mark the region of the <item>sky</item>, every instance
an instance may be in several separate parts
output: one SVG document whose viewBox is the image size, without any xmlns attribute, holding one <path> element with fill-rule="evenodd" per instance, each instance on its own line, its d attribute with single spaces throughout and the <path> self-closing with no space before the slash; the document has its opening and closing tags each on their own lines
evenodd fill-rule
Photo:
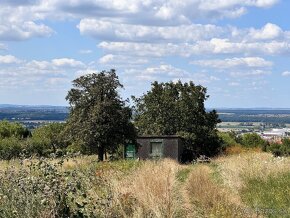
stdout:
<svg viewBox="0 0 290 218">
<path fill-rule="evenodd" d="M 290 0 L 0 0 L 0 104 L 67 105 L 65 97 L 72 86 L 72 80 L 84 74 L 106 70 L 115 69 L 124 88 L 120 90 L 122 98 L 127 98 L 132 95 L 139 96 L 148 91 L 152 82 L 156 80 L 162 82 L 180 80 L 184 82 L 192 81 L 197 85 L 207 86 L 207 92 L 210 96 L 206 103 L 206 107 L 217 108 L 225 107 L 240 108 L 268 107 L 281 108 L 290 108 L 290 25 L 289 18 Z"/>
</svg>

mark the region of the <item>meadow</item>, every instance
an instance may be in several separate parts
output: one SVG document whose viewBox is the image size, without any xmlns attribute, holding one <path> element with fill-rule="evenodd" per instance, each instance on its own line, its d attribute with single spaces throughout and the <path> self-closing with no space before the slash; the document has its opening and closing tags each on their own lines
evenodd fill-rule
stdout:
<svg viewBox="0 0 290 218">
<path fill-rule="evenodd" d="M 258 152 L 247 152 L 240 154 L 230 155 L 214 159 L 209 163 L 199 163 L 183 165 L 169 159 L 150 161 L 123 160 L 101 163 L 96 161 L 98 157 L 92 156 L 64 157 L 60 159 L 33 159 L 0 161 L 0 217 L 96 217 L 290 217 L 290 158 L 281 157 L 277 158 L 268 153 Z"/>
</svg>

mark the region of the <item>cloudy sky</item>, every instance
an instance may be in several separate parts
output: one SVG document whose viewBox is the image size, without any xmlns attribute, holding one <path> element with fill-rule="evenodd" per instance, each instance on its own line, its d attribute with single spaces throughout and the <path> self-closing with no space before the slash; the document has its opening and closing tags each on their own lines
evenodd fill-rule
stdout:
<svg viewBox="0 0 290 218">
<path fill-rule="evenodd" d="M 115 68 L 125 89 L 121 91 L 124 98 L 134 95 L 138 96 L 150 89 L 150 83 L 155 80 L 162 81 L 191 80 L 208 88 L 209 99 L 206 104 L 209 107 L 290 107 L 290 25 L 289 18 L 290 0 L 0 0 L 0 103 L 66 105 L 65 97 L 73 79 L 83 74 Z"/>
</svg>

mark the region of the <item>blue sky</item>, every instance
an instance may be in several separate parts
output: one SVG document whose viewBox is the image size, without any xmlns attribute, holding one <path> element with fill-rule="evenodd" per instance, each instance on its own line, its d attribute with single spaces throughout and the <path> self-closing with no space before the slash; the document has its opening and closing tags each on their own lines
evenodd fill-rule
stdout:
<svg viewBox="0 0 290 218">
<path fill-rule="evenodd" d="M 71 86 L 71 81 L 81 75 L 115 68 L 125 89 L 121 91 L 123 97 L 138 96 L 150 89 L 150 83 L 155 80 L 160 81 L 193 81 L 208 88 L 209 98 L 206 103 L 207 107 L 272 107 L 290 108 L 289 96 L 290 92 L 290 24 L 289 19 L 290 1 L 283 0 L 123 0 L 1 0 L 0 4 L 0 103 L 66 105 L 65 97 Z"/>
</svg>

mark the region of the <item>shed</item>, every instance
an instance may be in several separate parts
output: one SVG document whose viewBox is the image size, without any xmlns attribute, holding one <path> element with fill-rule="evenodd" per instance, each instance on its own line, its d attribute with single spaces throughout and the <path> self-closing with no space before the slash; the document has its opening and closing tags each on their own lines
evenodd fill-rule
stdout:
<svg viewBox="0 0 290 218">
<path fill-rule="evenodd" d="M 177 161 L 181 161 L 181 157 L 183 150 L 183 141 L 181 137 L 174 135 L 169 135 L 155 136 L 151 135 L 149 136 L 139 136 L 137 139 L 138 148 L 137 150 L 136 157 L 143 159 L 165 158 L 171 158 L 176 160 Z"/>
</svg>

